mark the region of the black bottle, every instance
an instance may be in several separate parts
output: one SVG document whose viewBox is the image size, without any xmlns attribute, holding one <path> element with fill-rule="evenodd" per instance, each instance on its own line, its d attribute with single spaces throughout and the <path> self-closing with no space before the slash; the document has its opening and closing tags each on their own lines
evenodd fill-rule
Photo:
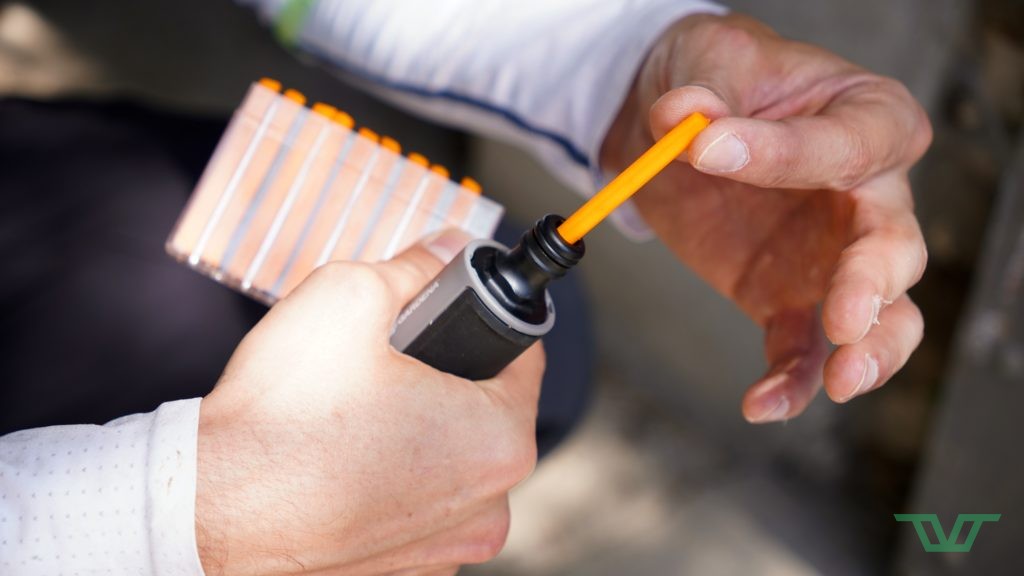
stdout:
<svg viewBox="0 0 1024 576">
<path fill-rule="evenodd" d="M 473 241 L 415 298 L 410 302 L 397 319 L 391 342 L 395 348 L 440 370 L 468 379 L 479 380 L 493 377 L 554 326 L 555 311 L 546 287 L 549 282 L 563 276 L 582 259 L 585 249 L 583 240 L 569 245 L 556 231 L 564 218 L 549 214 L 525 232 L 516 246 L 510 249 L 489 239 Z"/>
</svg>

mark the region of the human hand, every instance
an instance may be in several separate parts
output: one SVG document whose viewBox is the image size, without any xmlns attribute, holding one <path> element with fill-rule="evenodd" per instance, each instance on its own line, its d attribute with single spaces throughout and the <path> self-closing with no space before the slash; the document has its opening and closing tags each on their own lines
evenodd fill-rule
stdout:
<svg viewBox="0 0 1024 576">
<path fill-rule="evenodd" d="M 451 258 L 466 238 L 448 233 L 427 246 L 418 246 L 383 264 L 331 263 L 319 269 L 290 295 L 275 305 L 237 348 L 215 390 L 202 401 L 198 445 L 197 542 L 207 575 L 328 572 L 354 575 L 399 574 L 453 574 L 461 564 L 483 562 L 495 556 L 504 544 L 509 520 L 507 491 L 530 474 L 536 462 L 534 430 L 544 357 L 540 345 L 533 346 L 495 379 L 473 383 L 438 371 L 391 348 L 388 337 L 399 310 L 443 267 L 435 253 Z"/>
<path fill-rule="evenodd" d="M 678 257 L 765 329 L 765 351 L 770 367 L 766 375 L 747 390 L 742 411 L 751 423 L 791 419 L 805 409 L 823 382 L 830 398 L 840 403 L 879 387 L 901 368 L 922 338 L 923 319 L 905 292 L 922 276 L 928 254 L 914 212 L 907 172 L 931 144 L 931 128 L 925 113 L 899 82 L 871 74 L 819 48 L 783 39 L 761 24 L 744 16 L 698 16 L 686 17 L 667 31 L 652 49 L 603 144 L 601 161 L 606 170 L 619 171 L 690 113 L 701 111 L 714 120 L 685 154 L 636 196 L 636 204 L 653 229 Z M 825 336 L 838 347 L 830 356 Z"/>
</svg>

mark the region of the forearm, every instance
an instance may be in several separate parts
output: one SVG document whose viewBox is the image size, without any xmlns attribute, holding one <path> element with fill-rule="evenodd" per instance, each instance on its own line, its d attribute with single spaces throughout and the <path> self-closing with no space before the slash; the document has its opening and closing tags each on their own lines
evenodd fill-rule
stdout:
<svg viewBox="0 0 1024 576">
<path fill-rule="evenodd" d="M 102 426 L 86 425 L 49 427 L 16 432 L 0 438 L 0 574 L 106 573 L 108 569 L 116 573 L 164 575 L 202 575 L 195 550 L 194 512 L 196 439 L 199 399 L 162 404 L 155 412 L 124 417 Z"/>
</svg>

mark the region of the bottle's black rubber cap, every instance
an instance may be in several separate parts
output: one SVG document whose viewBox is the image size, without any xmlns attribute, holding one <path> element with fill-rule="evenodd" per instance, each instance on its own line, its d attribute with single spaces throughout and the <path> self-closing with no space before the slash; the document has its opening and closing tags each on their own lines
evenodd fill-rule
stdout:
<svg viewBox="0 0 1024 576">
<path fill-rule="evenodd" d="M 569 245 L 556 230 L 565 219 L 552 213 L 537 221 L 533 227 L 525 231 L 518 244 L 506 253 L 486 252 L 474 256 L 473 264 L 490 292 L 511 312 L 525 321 L 537 323 L 547 314 L 546 287 L 551 281 L 562 277 L 582 259 L 585 253 L 584 240 Z"/>
<path fill-rule="evenodd" d="M 557 229 L 566 219 L 560 216 L 551 214 L 539 220 L 532 229 L 525 234 L 520 244 L 536 244 L 548 259 L 562 269 L 561 272 L 551 271 L 559 277 L 563 276 L 566 272 L 580 262 L 585 254 L 585 242 L 581 240 L 574 244 L 570 244 L 559 234 Z"/>
</svg>

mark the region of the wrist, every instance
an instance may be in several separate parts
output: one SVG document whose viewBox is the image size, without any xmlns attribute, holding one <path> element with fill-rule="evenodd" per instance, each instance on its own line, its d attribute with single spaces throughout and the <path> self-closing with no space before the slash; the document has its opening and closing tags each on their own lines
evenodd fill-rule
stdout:
<svg viewBox="0 0 1024 576">
<path fill-rule="evenodd" d="M 227 545 L 221 522 L 225 515 L 218 510 L 216 494 L 220 491 L 216 479 L 221 457 L 217 450 L 218 444 L 214 440 L 215 432 L 219 427 L 209 396 L 202 400 L 200 407 L 199 429 L 197 443 L 197 456 L 195 524 L 197 551 L 205 573 L 210 576 L 224 573 Z"/>
<path fill-rule="evenodd" d="M 196 543 L 200 561 L 207 576 L 239 573 L 238 566 L 229 566 L 229 560 L 252 562 L 255 558 L 241 544 L 243 540 L 232 539 L 239 527 L 234 519 L 242 516 L 238 507 L 244 505 L 239 497 L 246 486 L 252 486 L 251 477 L 255 476 L 254 461 L 246 456 L 246 443 L 241 433 L 251 437 L 254 433 L 253 428 L 242 425 L 238 411 L 226 410 L 224 404 L 218 401 L 219 395 L 215 391 L 201 400 L 198 426 L 195 519 Z"/>
</svg>

